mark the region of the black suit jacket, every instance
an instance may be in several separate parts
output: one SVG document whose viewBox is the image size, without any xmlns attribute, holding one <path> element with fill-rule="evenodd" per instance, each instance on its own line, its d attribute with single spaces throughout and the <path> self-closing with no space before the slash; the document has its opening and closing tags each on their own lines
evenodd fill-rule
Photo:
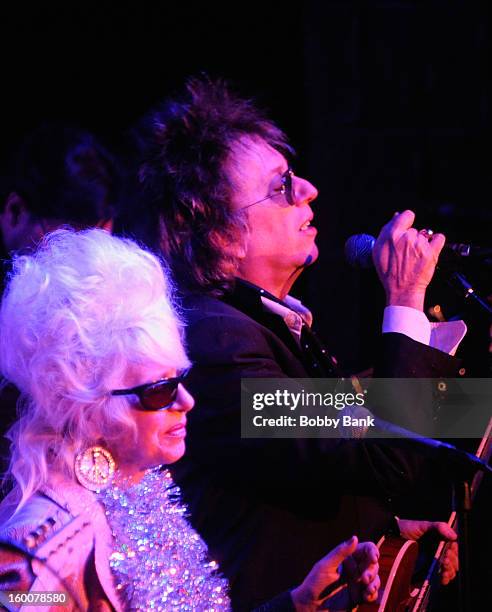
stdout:
<svg viewBox="0 0 492 612">
<path fill-rule="evenodd" d="M 186 455 L 173 470 L 190 510 L 192 523 L 208 544 L 210 552 L 230 581 L 234 610 L 249 610 L 284 590 L 299 584 L 315 562 L 341 541 L 356 533 L 362 539 L 376 539 L 394 525 L 392 499 L 407 492 L 422 477 L 420 460 L 393 445 L 337 440 L 240 439 L 240 377 L 295 378 L 336 375 L 339 369 L 316 337 L 308 332 L 303 335 L 303 349 L 297 343 L 281 317 L 264 309 L 258 288 L 239 281 L 234 292 L 223 300 L 201 295 L 187 295 L 182 304 L 187 325 L 187 346 L 193 365 L 187 386 L 196 399 L 195 409 L 190 413 Z M 386 334 L 383 355 L 392 355 L 387 361 L 401 376 L 404 370 L 402 355 L 418 353 L 419 375 L 435 375 L 435 369 L 453 368 L 455 360 L 398 334 Z"/>
</svg>

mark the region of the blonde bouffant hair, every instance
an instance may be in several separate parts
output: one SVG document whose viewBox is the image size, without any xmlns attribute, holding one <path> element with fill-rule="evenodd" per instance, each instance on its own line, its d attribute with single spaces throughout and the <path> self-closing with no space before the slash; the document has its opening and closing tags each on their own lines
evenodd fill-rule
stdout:
<svg viewBox="0 0 492 612">
<path fill-rule="evenodd" d="M 47 235 L 33 255 L 16 256 L 2 303 L 0 315 L 0 370 L 5 379 L 14 383 L 22 393 L 18 420 L 8 433 L 12 443 L 12 456 L 7 476 L 16 479 L 21 491 L 20 508 L 30 496 L 46 483 L 52 470 L 74 479 L 73 465 L 76 454 L 93 444 L 104 443 L 110 447 L 134 430 L 129 398 L 111 396 L 111 390 L 122 387 L 126 371 L 135 364 L 150 364 L 179 369 L 189 367 L 189 362 L 183 344 L 183 325 L 173 306 L 171 285 L 165 268 L 157 257 L 130 240 L 115 237 L 102 230 L 92 229 L 79 232 L 64 228 Z"/>
</svg>

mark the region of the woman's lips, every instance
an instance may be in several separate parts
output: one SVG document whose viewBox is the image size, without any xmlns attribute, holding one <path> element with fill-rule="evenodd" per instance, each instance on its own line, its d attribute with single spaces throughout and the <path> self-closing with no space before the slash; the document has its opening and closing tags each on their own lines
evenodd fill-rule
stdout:
<svg viewBox="0 0 492 612">
<path fill-rule="evenodd" d="M 180 438 L 184 438 L 186 435 L 186 423 L 179 423 L 165 432 L 164 435 L 165 436 Z"/>
</svg>

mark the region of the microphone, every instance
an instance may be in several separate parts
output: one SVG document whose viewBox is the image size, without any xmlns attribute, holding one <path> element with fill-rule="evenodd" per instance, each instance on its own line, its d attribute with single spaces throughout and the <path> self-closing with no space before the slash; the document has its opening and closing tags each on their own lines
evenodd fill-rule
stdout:
<svg viewBox="0 0 492 612">
<path fill-rule="evenodd" d="M 354 439 L 395 438 L 409 440 L 424 449 L 430 450 L 436 458 L 442 456 L 445 463 L 458 465 L 466 469 L 478 470 L 492 475 L 492 467 L 475 456 L 451 444 L 423 436 L 417 433 L 375 416 L 370 410 L 362 406 L 346 407 L 342 413 L 366 423 L 373 422 L 373 426 L 365 425 L 344 427 L 339 436 L 344 439 Z"/>
<path fill-rule="evenodd" d="M 369 268 L 373 266 L 372 253 L 376 238 L 367 234 L 358 234 L 350 237 L 345 244 L 345 257 L 349 264 L 355 267 L 364 268 Z M 450 262 L 455 262 L 476 259 L 482 260 L 487 265 L 492 265 L 492 248 L 486 247 L 480 247 L 469 244 L 453 243 L 449 243 L 444 246 L 441 258 L 444 256 L 444 260 Z"/>
</svg>

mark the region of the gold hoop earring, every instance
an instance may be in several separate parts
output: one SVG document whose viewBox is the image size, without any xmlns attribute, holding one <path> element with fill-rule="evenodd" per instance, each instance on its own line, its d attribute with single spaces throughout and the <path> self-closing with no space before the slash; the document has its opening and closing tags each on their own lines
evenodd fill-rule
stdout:
<svg viewBox="0 0 492 612">
<path fill-rule="evenodd" d="M 111 454 L 104 448 L 100 446 L 91 446 L 76 456 L 74 468 L 77 479 L 82 486 L 92 491 L 100 491 L 106 488 L 111 482 L 115 472 L 116 466 L 115 462 Z"/>
</svg>

